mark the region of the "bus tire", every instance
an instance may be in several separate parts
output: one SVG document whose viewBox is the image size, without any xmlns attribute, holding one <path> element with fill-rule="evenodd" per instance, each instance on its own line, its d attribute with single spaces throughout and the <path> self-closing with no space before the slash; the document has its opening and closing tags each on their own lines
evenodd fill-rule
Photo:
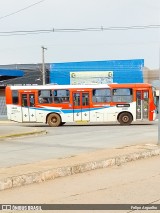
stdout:
<svg viewBox="0 0 160 213">
<path fill-rule="evenodd" d="M 124 112 L 120 114 L 118 120 L 121 125 L 130 125 L 133 120 L 132 115 L 131 114 L 127 112 Z"/>
<path fill-rule="evenodd" d="M 61 122 L 61 118 L 58 114 L 54 113 L 53 113 L 49 115 L 47 119 L 47 123 L 48 123 L 50 127 L 56 127 L 60 126 Z"/>
</svg>

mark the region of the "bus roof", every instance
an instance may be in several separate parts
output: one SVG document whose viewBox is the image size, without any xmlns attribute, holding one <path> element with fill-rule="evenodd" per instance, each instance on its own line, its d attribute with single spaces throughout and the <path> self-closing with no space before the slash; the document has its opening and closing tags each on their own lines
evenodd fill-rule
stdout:
<svg viewBox="0 0 160 213">
<path fill-rule="evenodd" d="M 126 83 L 122 84 L 108 84 L 109 87 L 114 88 L 139 88 L 152 87 L 152 85 L 148 83 Z"/>
<path fill-rule="evenodd" d="M 153 85 L 146 83 L 128 83 L 122 84 L 112 83 L 110 84 L 99 84 L 83 85 L 55 85 L 51 84 L 45 85 L 30 85 L 22 86 L 24 85 L 14 86 L 6 86 L 8 87 L 12 90 L 22 90 L 26 89 L 27 90 L 36 89 L 40 90 L 47 89 L 84 89 L 91 88 L 89 89 L 96 88 L 130 88 L 136 87 L 139 88 L 150 87 Z"/>
<path fill-rule="evenodd" d="M 42 89 L 40 90 L 45 89 L 72 89 L 76 88 L 79 89 L 92 88 L 90 89 L 95 88 L 110 88 L 110 86 L 106 84 L 98 84 L 100 85 L 94 84 L 96 85 L 38 85 L 22 86 L 7 86 L 12 90 L 28 89 L 40 89 L 38 90 Z"/>
</svg>

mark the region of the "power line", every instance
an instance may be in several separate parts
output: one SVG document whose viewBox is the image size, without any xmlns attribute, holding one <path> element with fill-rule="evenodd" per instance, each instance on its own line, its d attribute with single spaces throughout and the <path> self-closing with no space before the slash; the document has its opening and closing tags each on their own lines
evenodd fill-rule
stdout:
<svg viewBox="0 0 160 213">
<path fill-rule="evenodd" d="M 42 29 L 43 30 L 20 30 L 12 31 L 8 31 L 0 32 L 0 34 L 7 34 L 18 33 L 16 34 L 21 33 L 40 33 L 49 32 L 53 32 L 55 31 L 48 29 L 50 30 L 46 30 Z"/>
<path fill-rule="evenodd" d="M 40 1 L 39 1 L 35 3 L 21 9 L 11 13 L 4 16 L 2 16 L 1 15 L 0 20 L 8 17 L 16 14 L 28 9 L 32 7 L 45 1 L 47 0 L 42 0 Z"/>
<path fill-rule="evenodd" d="M 28 32 L 28 33 L 26 33 L 24 32 L 24 33 L 11 33 L 11 34 L 8 33 L 8 34 L 2 34 L 2 35 L 0 34 L 0 37 L 9 37 L 9 36 L 25 36 L 25 35 L 38 35 L 38 34 L 48 34 L 48 33 L 52 33 L 52 31 L 46 31 L 46 32 L 40 31 L 40 32 L 30 32 L 30 33 Z M 1 33 L 1 32 L 0 33 Z"/>
<path fill-rule="evenodd" d="M 160 28 L 160 25 L 145 25 L 143 26 L 119 26 L 103 27 L 103 26 L 96 28 L 81 28 L 65 29 L 54 29 L 53 27 L 53 32 L 74 32 L 89 31 L 110 31 L 117 30 L 115 31 L 121 30 L 119 31 L 126 30 L 136 30 L 151 29 L 155 29 Z"/>
<path fill-rule="evenodd" d="M 64 33 L 85 32 L 92 32 L 115 31 L 121 31 L 136 30 L 153 29 L 159 29 L 160 27 L 160 25 L 146 25 L 142 26 L 128 26 L 110 27 L 103 27 L 103 26 L 95 28 L 56 28 L 44 30 L 45 29 L 33 30 L 26 30 L 8 31 L 0 32 L 0 36 L 10 36 L 27 35 L 35 34 L 50 33 Z M 41 0 L 44 1 L 46 0 Z"/>
</svg>

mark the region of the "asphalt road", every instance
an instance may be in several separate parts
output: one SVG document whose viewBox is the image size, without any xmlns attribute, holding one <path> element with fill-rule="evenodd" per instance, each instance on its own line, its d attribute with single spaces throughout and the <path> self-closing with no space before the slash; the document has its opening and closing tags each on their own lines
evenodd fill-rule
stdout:
<svg viewBox="0 0 160 213">
<path fill-rule="evenodd" d="M 154 207 L 155 204 L 160 204 L 160 156 L 150 158 L 132 162 L 119 166 L 112 167 L 104 169 L 100 169 L 89 172 L 84 173 L 57 179 L 43 183 L 41 183 L 3 191 L 0 191 L 0 196 L 1 204 L 69 204 L 138 204 L 151 204 L 147 207 Z M 125 213 L 134 212 L 133 208 L 126 210 L 122 210 L 119 212 Z M 90 213 L 92 212 L 97 213 L 102 211 L 87 210 L 89 211 L 81 211 L 84 212 Z M 160 212 L 160 210 L 152 210 L 146 212 Z M 111 211 L 105 210 L 101 212 L 118 212 L 116 211 Z M 76 211 L 66 211 L 69 212 L 82 212 L 78 210 Z M 56 212 L 67 212 L 62 210 L 60 211 L 53 211 Z M 137 211 L 141 213 L 145 211 Z M 132 206 L 136 208 L 136 205 Z"/>
<path fill-rule="evenodd" d="M 47 125 L 29 124 L 19 124 L 15 123 L 13 126 L 17 125 L 17 129 L 22 125 L 27 128 L 33 127 L 33 129 L 38 127 L 42 129 L 46 129 L 48 133 L 47 135 L 31 136 L 20 138 L 9 139 L 1 140 L 0 145 L 1 154 L 0 157 L 0 167 L 8 167 L 23 164 L 31 163 L 36 162 L 41 160 L 45 160 L 59 158 L 63 158 L 79 154 L 107 148 L 119 148 L 125 146 L 140 144 L 156 144 L 158 136 L 157 135 L 157 122 L 142 124 L 144 123 L 139 123 L 128 126 L 121 126 L 118 124 L 107 124 L 75 125 L 65 125 L 61 127 L 56 128 L 52 128 Z M 12 128 L 12 126 L 6 126 L 6 128 Z"/>
</svg>

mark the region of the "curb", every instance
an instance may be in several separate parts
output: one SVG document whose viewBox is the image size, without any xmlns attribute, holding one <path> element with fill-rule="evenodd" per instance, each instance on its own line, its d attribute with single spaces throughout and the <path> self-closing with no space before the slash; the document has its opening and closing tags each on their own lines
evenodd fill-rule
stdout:
<svg viewBox="0 0 160 213">
<path fill-rule="evenodd" d="M 48 180 L 52 180 L 56 178 L 63 177 L 76 174 L 85 172 L 97 169 L 110 167 L 113 166 L 119 166 L 122 164 L 129 162 L 147 158 L 160 155 L 160 148 L 156 148 L 156 149 L 148 151 L 149 150 L 145 151 L 133 153 L 127 155 L 117 156 L 106 159 L 92 161 L 84 163 L 80 163 L 75 165 L 68 166 L 64 166 L 47 170 L 46 170 L 24 174 L 18 176 L 8 177 L 0 180 L 0 191 L 7 189 L 12 189 L 10 188 L 18 187 L 34 183 L 40 183 Z"/>
<path fill-rule="evenodd" d="M 39 131 L 25 132 L 27 133 L 23 132 L 24 133 L 19 133 L 4 135 L 0 136 L 0 139 L 6 138 L 19 137 L 30 135 L 46 134 L 47 134 L 47 131 L 46 130 L 42 130 L 40 131 Z"/>
</svg>

